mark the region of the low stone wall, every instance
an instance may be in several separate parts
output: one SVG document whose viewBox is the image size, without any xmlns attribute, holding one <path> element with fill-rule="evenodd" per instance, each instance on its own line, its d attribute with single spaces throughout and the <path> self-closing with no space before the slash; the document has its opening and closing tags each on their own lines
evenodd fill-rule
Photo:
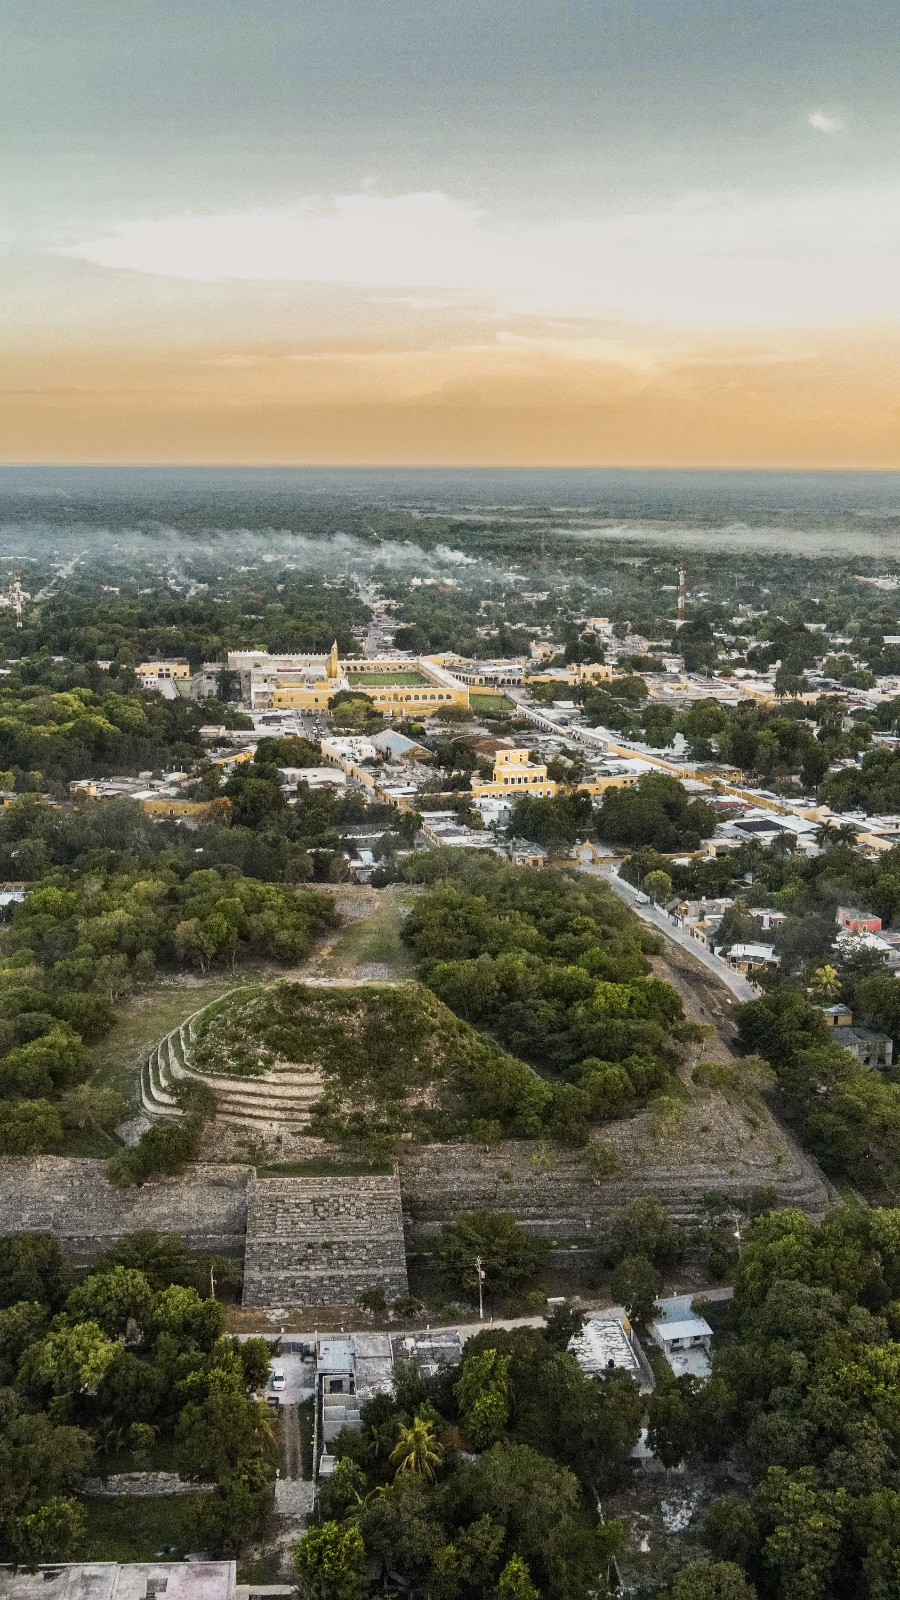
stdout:
<svg viewBox="0 0 900 1600">
<path fill-rule="evenodd" d="M 197 1495 L 211 1492 L 215 1486 L 209 1483 L 198 1483 L 183 1479 L 178 1474 L 167 1472 L 133 1472 L 129 1473 L 112 1474 L 105 1478 L 90 1478 L 85 1481 L 82 1492 L 90 1498 L 119 1498 L 123 1497 L 146 1498 Z"/>
</svg>

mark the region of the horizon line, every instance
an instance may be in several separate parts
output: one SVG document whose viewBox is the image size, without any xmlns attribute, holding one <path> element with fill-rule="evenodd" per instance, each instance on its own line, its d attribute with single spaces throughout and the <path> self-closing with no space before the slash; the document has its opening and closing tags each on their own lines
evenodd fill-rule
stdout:
<svg viewBox="0 0 900 1600">
<path fill-rule="evenodd" d="M 893 467 L 773 465 L 763 466 L 683 464 L 639 464 L 537 463 L 532 465 L 504 462 L 489 463 L 325 462 L 298 462 L 282 461 L 264 462 L 216 460 L 189 462 L 174 460 L 27 460 L 0 460 L 0 470 L 30 468 L 120 470 L 194 470 L 373 472 L 596 472 L 743 474 L 842 475 L 900 476 L 900 463 Z"/>
</svg>

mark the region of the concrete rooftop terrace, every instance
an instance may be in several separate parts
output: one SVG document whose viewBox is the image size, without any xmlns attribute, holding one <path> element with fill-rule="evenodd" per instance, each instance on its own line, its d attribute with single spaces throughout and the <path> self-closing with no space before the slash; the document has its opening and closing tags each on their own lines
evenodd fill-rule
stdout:
<svg viewBox="0 0 900 1600">
<path fill-rule="evenodd" d="M 233 1600 L 237 1569 L 233 1561 L 198 1561 L 173 1563 L 129 1563 L 101 1562 L 45 1565 L 32 1572 L 0 1565 L 0 1600 L 162 1600 Z"/>
</svg>

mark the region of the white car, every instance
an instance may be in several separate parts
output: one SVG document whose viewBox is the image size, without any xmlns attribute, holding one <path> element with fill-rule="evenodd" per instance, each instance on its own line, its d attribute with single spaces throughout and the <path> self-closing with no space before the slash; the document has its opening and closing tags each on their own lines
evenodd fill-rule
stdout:
<svg viewBox="0 0 900 1600">
<path fill-rule="evenodd" d="M 286 1384 L 285 1372 L 281 1369 L 273 1369 L 271 1376 L 271 1387 L 274 1392 L 280 1392 L 285 1390 Z"/>
</svg>

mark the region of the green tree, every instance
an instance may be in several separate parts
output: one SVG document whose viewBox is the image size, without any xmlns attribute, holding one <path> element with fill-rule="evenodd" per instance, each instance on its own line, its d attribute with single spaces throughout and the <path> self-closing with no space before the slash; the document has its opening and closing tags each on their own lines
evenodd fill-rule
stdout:
<svg viewBox="0 0 900 1600">
<path fill-rule="evenodd" d="M 401 1426 L 390 1459 L 397 1473 L 409 1473 L 429 1481 L 433 1480 L 443 1458 L 443 1451 L 435 1436 L 433 1423 L 426 1415 L 416 1414 L 410 1424 Z"/>
<path fill-rule="evenodd" d="M 711 1562 L 699 1560 L 687 1563 L 677 1574 L 672 1587 L 672 1600 L 755 1600 L 756 1590 L 739 1567 L 731 1562 Z"/>
<path fill-rule="evenodd" d="M 85 1083 L 68 1090 L 63 1096 L 60 1105 L 60 1112 L 63 1124 L 80 1129 L 90 1126 L 106 1132 L 113 1128 L 125 1116 L 126 1100 L 117 1090 L 107 1087 Z"/>
<path fill-rule="evenodd" d="M 633 1200 L 612 1214 L 609 1225 L 607 1243 L 608 1258 L 614 1263 L 627 1256 L 644 1256 L 659 1268 L 664 1269 L 676 1263 L 683 1250 L 683 1235 L 661 1203 L 651 1195 Z"/>
<path fill-rule="evenodd" d="M 485 1449 L 502 1435 L 509 1417 L 510 1403 L 509 1356 L 501 1355 L 495 1347 L 465 1356 L 460 1379 L 454 1388 L 466 1431 L 475 1449 Z"/>
<path fill-rule="evenodd" d="M 750 1505 L 745 1501 L 732 1496 L 726 1496 L 714 1501 L 707 1516 L 703 1531 L 705 1542 L 720 1561 L 736 1563 L 744 1569 L 755 1559 L 759 1548 L 759 1529 L 756 1517 Z"/>
<path fill-rule="evenodd" d="M 501 1573 L 495 1591 L 496 1600 L 540 1600 L 539 1593 L 531 1581 L 528 1565 L 519 1555 L 512 1555 Z"/>
<path fill-rule="evenodd" d="M 118 1265 L 107 1272 L 92 1273 L 73 1290 L 66 1303 L 66 1315 L 76 1322 L 94 1321 L 110 1337 L 124 1332 L 130 1319 L 134 1320 L 141 1329 L 148 1324 L 152 1306 L 152 1294 L 144 1274 Z"/>
<path fill-rule="evenodd" d="M 16 1532 L 24 1518 L 38 1512 L 49 1499 L 65 1498 L 81 1488 L 91 1463 L 93 1446 L 90 1436 L 79 1428 L 54 1425 L 45 1412 L 18 1412 L 18 1402 L 5 1395 L 3 1427 L 0 1436 L 0 1546 L 8 1543 L 15 1552 Z"/>
<path fill-rule="evenodd" d="M 0 1311 L 0 1385 L 12 1382 L 20 1359 L 26 1348 L 40 1339 L 46 1331 L 48 1320 L 47 1309 L 35 1302 L 23 1301 Z"/>
<path fill-rule="evenodd" d="M 485 1515 L 458 1531 L 451 1542 L 435 1550 L 428 1582 L 429 1600 L 454 1600 L 465 1593 L 484 1594 L 490 1593 L 504 1540 L 504 1530 L 493 1523 L 490 1517 Z"/>
<path fill-rule="evenodd" d="M 610 1290 L 616 1302 L 623 1305 L 630 1319 L 642 1323 L 648 1322 L 654 1314 L 656 1298 L 662 1289 L 662 1276 L 647 1257 L 642 1255 L 630 1255 L 623 1258 L 613 1270 L 610 1280 Z"/>
<path fill-rule="evenodd" d="M 671 877 L 666 871 L 655 870 L 647 873 L 643 880 L 642 887 L 644 891 L 655 904 L 663 904 L 671 898 L 673 893 L 673 882 Z"/>
<path fill-rule="evenodd" d="M 512 1213 L 477 1210 L 462 1213 L 451 1223 L 443 1225 L 438 1251 L 444 1269 L 455 1282 L 466 1288 L 477 1288 L 476 1257 L 481 1258 L 487 1289 L 503 1292 L 517 1287 L 537 1272 L 546 1252 L 546 1246 L 518 1225 Z"/>
<path fill-rule="evenodd" d="M 176 1443 L 180 1462 L 190 1474 L 222 1480 L 241 1469 L 247 1461 L 265 1455 L 274 1437 L 274 1428 L 269 1407 L 248 1398 L 235 1387 L 233 1379 L 214 1371 L 209 1377 L 209 1392 L 203 1400 L 187 1402 L 182 1411 L 176 1429 Z"/>
<path fill-rule="evenodd" d="M 553 1350 L 567 1351 L 572 1340 L 580 1334 L 586 1320 L 586 1313 L 566 1301 L 554 1307 L 546 1319 L 543 1332 L 545 1340 Z"/>
<path fill-rule="evenodd" d="M 61 1304 L 70 1287 L 72 1274 L 70 1265 L 63 1257 L 57 1240 L 49 1234 L 27 1232 L 0 1239 L 0 1307 L 10 1306 L 22 1301 L 35 1301 L 55 1309 Z"/>
<path fill-rule="evenodd" d="M 0 1110 L 0 1154 L 21 1156 L 47 1152 L 56 1148 L 62 1141 L 63 1131 L 59 1113 L 54 1105 L 46 1098 L 21 1100 Z"/>
<path fill-rule="evenodd" d="M 257 1540 L 266 1532 L 271 1516 L 270 1472 L 267 1465 L 258 1461 L 244 1462 L 239 1469 L 226 1473 L 213 1492 L 199 1497 L 192 1517 L 198 1540 L 202 1547 L 233 1556 L 239 1555 L 250 1543 Z"/>
<path fill-rule="evenodd" d="M 693 1379 L 687 1376 L 658 1386 L 651 1398 L 648 1411 L 648 1443 L 651 1450 L 666 1467 L 676 1467 L 695 1447 L 697 1436 L 697 1419 Z"/>
<path fill-rule="evenodd" d="M 783 1600 L 819 1600 L 829 1593 L 830 1581 L 836 1566 L 849 1507 L 845 1490 L 821 1490 L 814 1468 L 804 1468 L 793 1476 L 782 1467 L 770 1467 L 757 1496 L 771 1530 L 764 1542 L 763 1555 L 766 1566 L 772 1572 Z"/>
<path fill-rule="evenodd" d="M 813 972 L 810 984 L 811 991 L 817 1000 L 829 1003 L 835 1001 L 840 994 L 841 986 L 840 978 L 837 970 L 833 965 L 826 963 Z"/>
<path fill-rule="evenodd" d="M 357 1299 L 357 1304 L 363 1309 L 370 1312 L 375 1317 L 385 1312 L 387 1308 L 387 1294 L 382 1286 L 373 1286 L 362 1293 Z"/>
<path fill-rule="evenodd" d="M 165 1333 L 183 1349 L 194 1347 L 209 1352 L 220 1337 L 224 1326 L 224 1308 L 215 1300 L 202 1298 L 195 1289 L 174 1283 L 158 1295 L 153 1308 L 153 1329 L 156 1334 Z"/>
<path fill-rule="evenodd" d="M 318 1526 L 311 1528 L 296 1548 L 294 1561 L 301 1600 L 360 1600 L 367 1588 L 365 1547 L 358 1527 L 327 1521 Z"/>
<path fill-rule="evenodd" d="M 95 1321 L 88 1320 L 71 1325 L 57 1327 L 25 1352 L 20 1371 L 23 1382 L 30 1388 L 48 1390 L 57 1396 L 73 1396 L 82 1392 L 95 1393 L 101 1381 L 121 1354 L 121 1346 L 111 1340 Z"/>
<path fill-rule="evenodd" d="M 175 1283 L 185 1286 L 191 1282 L 195 1271 L 195 1264 L 185 1246 L 181 1235 L 176 1233 L 162 1233 L 148 1228 L 124 1235 L 97 1259 L 96 1267 L 101 1271 L 120 1266 L 140 1272 L 154 1291 L 164 1289 Z"/>
<path fill-rule="evenodd" d="M 14 1526 L 12 1533 L 12 1542 L 18 1559 L 32 1570 L 42 1563 L 70 1560 L 77 1551 L 84 1538 L 86 1522 L 84 1508 L 71 1496 L 51 1496 L 34 1511 L 20 1518 Z"/>
</svg>

